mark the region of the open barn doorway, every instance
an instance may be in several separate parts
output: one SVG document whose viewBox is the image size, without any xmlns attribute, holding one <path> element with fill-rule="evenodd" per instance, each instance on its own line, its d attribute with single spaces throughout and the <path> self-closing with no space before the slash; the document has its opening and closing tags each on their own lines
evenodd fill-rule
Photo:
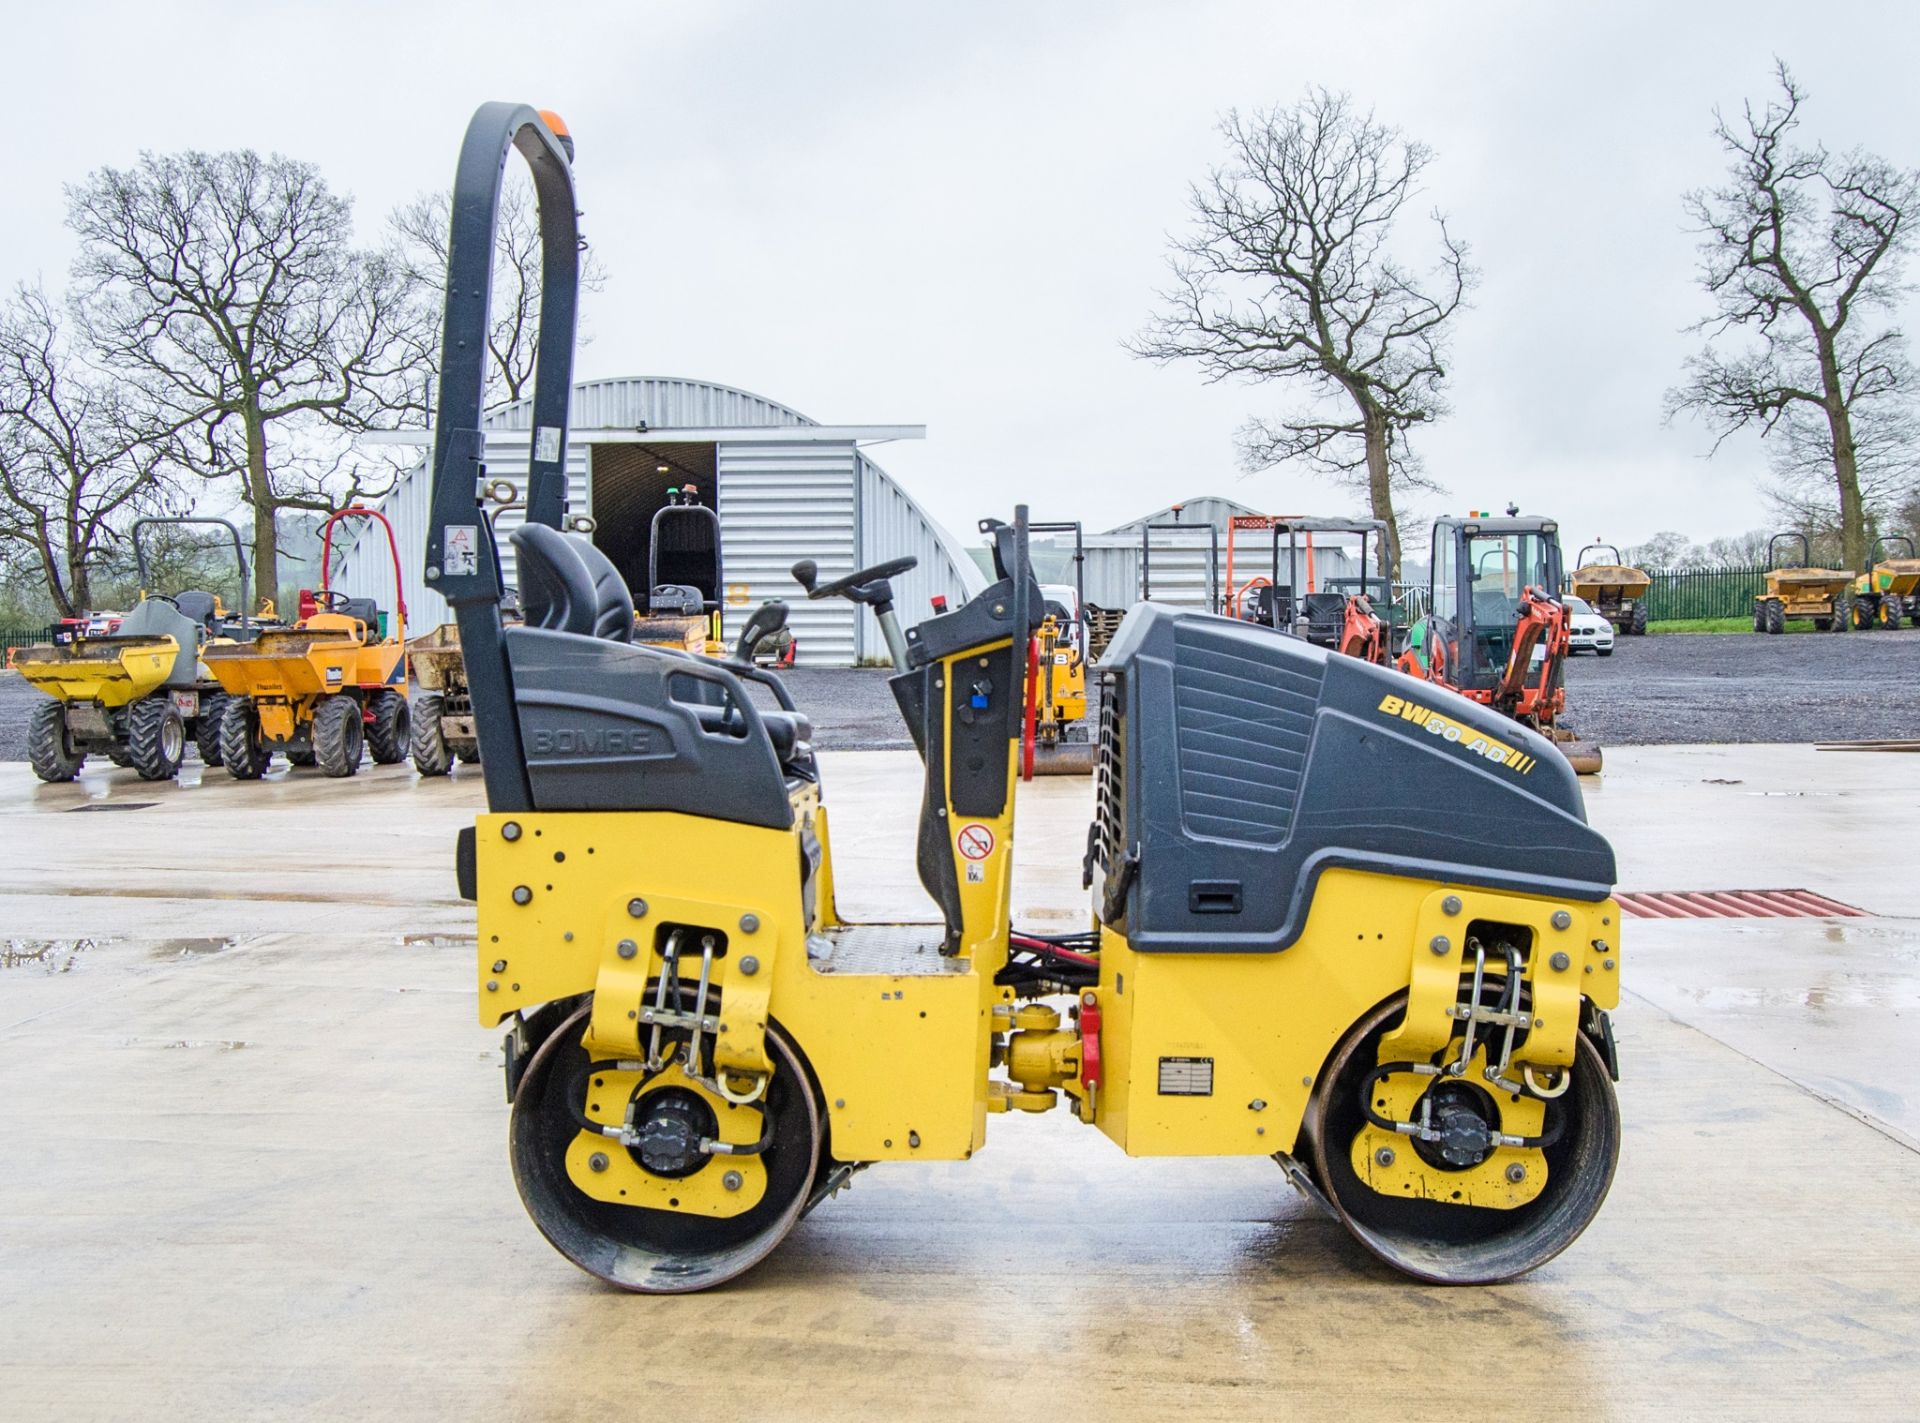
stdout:
<svg viewBox="0 0 1920 1423">
<path fill-rule="evenodd" d="M 677 500 L 717 509 L 717 455 L 714 443 L 594 443 L 591 455 L 591 506 L 596 525 L 593 542 L 612 560 L 632 591 L 638 612 L 650 612 L 649 597 L 655 582 L 697 588 L 705 601 L 720 601 L 720 554 L 711 534 L 711 522 L 671 519 L 661 524 L 660 548 L 654 546 L 656 515 Z"/>
</svg>

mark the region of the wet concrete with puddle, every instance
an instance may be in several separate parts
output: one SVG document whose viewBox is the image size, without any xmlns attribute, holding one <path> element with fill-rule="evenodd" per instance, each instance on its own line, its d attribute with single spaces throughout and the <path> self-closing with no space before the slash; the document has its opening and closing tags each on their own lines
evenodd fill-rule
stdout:
<svg viewBox="0 0 1920 1423">
<path fill-rule="evenodd" d="M 1470 1410 L 1515 1417 L 1912 1417 L 1920 1327 L 1920 1158 L 1914 1114 L 1920 884 L 1857 849 L 1867 833 L 1906 845 L 1920 829 L 1920 757 L 1825 757 L 1798 747 L 1615 750 L 1588 803 L 1620 853 L 1623 889 L 1806 887 L 1869 910 L 1870 920 L 1626 924 L 1627 1002 L 1618 1016 L 1626 1132 L 1620 1175 L 1597 1223 L 1569 1252 L 1524 1282 L 1485 1291 L 1426 1289 L 1383 1274 L 1262 1161 L 1134 1161 L 1065 1116 L 995 1121 L 976 1161 L 872 1170 L 820 1209 L 752 1276 L 709 1296 L 645 1299 L 611 1293 L 559 1259 L 525 1218 L 511 1185 L 495 1036 L 475 1027 L 472 917 L 453 891 L 452 837 L 481 801 L 475 775 L 428 783 L 388 767 L 343 784 L 308 775 L 158 788 L 91 767 L 79 787 L 39 787 L 20 766 L 0 766 L 0 831 L 19 862 L 0 895 L 0 1135 L 8 1165 L 0 1212 L 0 1417 L 538 1418 L 631 1413 L 653 1386 L 671 1388 L 674 1417 L 946 1419 L 1035 1405 L 1115 1419 L 1399 1418 Z M 908 851 L 919 792 L 910 756 L 848 753 L 826 757 L 843 906 L 854 917 L 926 914 Z M 1087 785 L 1055 779 L 1022 794 L 1018 897 L 1047 928 L 1078 916 Z M 75 804 L 122 797 L 159 801 L 136 816 L 64 816 Z"/>
</svg>

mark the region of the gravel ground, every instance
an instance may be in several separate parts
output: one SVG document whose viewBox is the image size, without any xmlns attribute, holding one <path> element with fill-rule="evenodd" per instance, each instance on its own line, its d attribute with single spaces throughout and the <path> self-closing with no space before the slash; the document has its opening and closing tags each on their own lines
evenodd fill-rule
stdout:
<svg viewBox="0 0 1920 1423">
<path fill-rule="evenodd" d="M 1814 742 L 1920 738 L 1920 631 L 1821 634 L 1661 635 L 1618 639 L 1611 658 L 1583 655 L 1570 659 L 1567 669 L 1567 723 L 1603 746 L 1733 742 Z"/>
<path fill-rule="evenodd" d="M 1808 634 L 1773 637 L 1751 634 L 1620 638 L 1613 657 L 1579 656 L 1567 665 L 1568 723 L 1603 746 L 1724 742 L 1783 742 L 1920 738 L 1920 630 L 1824 636 Z M 816 743 L 826 749 L 887 749 L 910 745 L 881 669 L 797 669 L 785 675 L 796 702 L 816 723 Z M 28 711 L 37 695 L 14 673 L 0 673 L 0 760 L 24 760 Z"/>
</svg>

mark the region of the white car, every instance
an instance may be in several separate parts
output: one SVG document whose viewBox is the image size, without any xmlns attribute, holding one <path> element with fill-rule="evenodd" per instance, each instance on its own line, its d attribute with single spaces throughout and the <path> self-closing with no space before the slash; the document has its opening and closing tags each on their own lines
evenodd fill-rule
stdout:
<svg viewBox="0 0 1920 1423">
<path fill-rule="evenodd" d="M 1584 651 L 1593 652 L 1604 658 L 1613 654 L 1615 632 L 1611 623 L 1582 599 L 1567 593 L 1561 601 L 1568 611 L 1569 633 L 1569 656 Z M 1531 657 L 1532 665 L 1537 666 L 1544 660 L 1544 645 L 1536 644 Z"/>
<path fill-rule="evenodd" d="M 1572 594 L 1565 594 L 1562 600 L 1569 613 L 1569 654 L 1584 651 L 1594 652 L 1603 657 L 1612 656 L 1615 633 L 1612 624 L 1582 599 Z"/>
</svg>

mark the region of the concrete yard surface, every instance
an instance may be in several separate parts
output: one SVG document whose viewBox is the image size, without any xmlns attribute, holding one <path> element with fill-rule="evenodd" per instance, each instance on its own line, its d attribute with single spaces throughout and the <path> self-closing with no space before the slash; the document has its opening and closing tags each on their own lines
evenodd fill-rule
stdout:
<svg viewBox="0 0 1920 1423">
<path fill-rule="evenodd" d="M 22 765 L 0 766 L 0 830 L 10 851 L 0 939 L 0 1418 L 955 1419 L 1042 1410 L 1087 1419 L 1458 1418 L 1911 1418 L 1920 1413 L 1920 1071 L 1920 883 L 1906 866 L 1920 830 L 1920 757 L 1749 746 L 1615 750 L 1588 803 L 1619 852 L 1623 890 L 1810 888 L 1867 911 L 1860 919 L 1625 923 L 1621 1166 L 1611 1197 L 1585 1238 L 1531 1278 L 1492 1289 L 1423 1288 L 1379 1268 L 1262 1160 L 1132 1160 L 1066 1115 L 995 1120 L 975 1161 L 873 1168 L 818 1210 L 756 1272 L 707 1295 L 652 1299 L 613 1292 L 554 1254 L 522 1211 L 508 1169 L 497 1035 L 475 1025 L 471 909 L 454 894 L 452 839 L 482 802 L 477 773 L 424 782 L 399 766 L 332 783 L 307 770 L 242 785 L 217 772 L 159 786 L 92 764 L 76 786 L 41 786 Z M 910 863 L 919 776 L 908 752 L 826 755 L 842 910 L 852 917 L 930 916 Z M 1017 897 L 1032 926 L 1077 925 L 1089 783 L 1060 778 L 1022 789 Z"/>
</svg>

